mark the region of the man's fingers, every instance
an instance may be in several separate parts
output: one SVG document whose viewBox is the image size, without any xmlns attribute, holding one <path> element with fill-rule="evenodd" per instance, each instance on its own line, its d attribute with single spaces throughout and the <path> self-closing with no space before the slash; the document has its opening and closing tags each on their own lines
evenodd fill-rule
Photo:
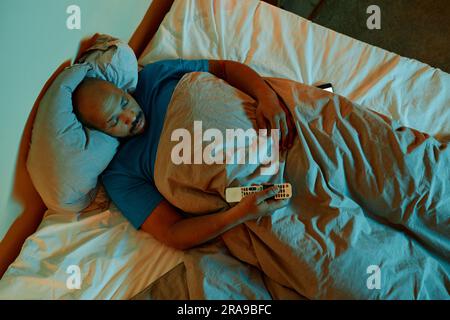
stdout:
<svg viewBox="0 0 450 320">
<path fill-rule="evenodd" d="M 259 129 L 265 129 L 267 128 L 265 119 L 261 111 L 257 109 L 256 112 L 256 120 L 258 128 Z"/>
<path fill-rule="evenodd" d="M 289 132 L 287 142 L 287 148 L 289 149 L 293 146 L 294 140 L 296 136 L 297 133 L 294 122 L 293 123 L 292 117 L 290 117 L 288 118 L 288 122 Z"/>
<path fill-rule="evenodd" d="M 279 134 L 278 141 L 281 150 L 282 148 L 283 150 L 283 131 L 280 126 L 280 119 L 277 115 L 276 118 L 275 116 L 276 120 L 274 121 L 276 124 L 275 129 L 278 129 Z"/>
<path fill-rule="evenodd" d="M 287 149 L 290 149 L 293 145 L 295 137 L 295 130 L 293 130 L 291 129 L 288 136 L 287 141 Z"/>
<path fill-rule="evenodd" d="M 283 114 L 280 119 L 281 126 L 280 124 L 281 130 L 281 144 L 283 149 L 287 149 L 288 145 L 288 137 L 289 131 L 285 114 Z"/>
<path fill-rule="evenodd" d="M 277 186 L 273 186 L 273 187 L 266 189 L 257 193 L 256 192 L 257 202 L 258 204 L 264 201 L 269 198 L 273 197 L 274 196 L 279 192 L 279 188 Z"/>
<path fill-rule="evenodd" d="M 272 199 L 267 201 L 268 207 L 269 210 L 274 211 L 284 207 L 288 205 L 289 201 L 289 199 L 278 200 Z"/>
</svg>

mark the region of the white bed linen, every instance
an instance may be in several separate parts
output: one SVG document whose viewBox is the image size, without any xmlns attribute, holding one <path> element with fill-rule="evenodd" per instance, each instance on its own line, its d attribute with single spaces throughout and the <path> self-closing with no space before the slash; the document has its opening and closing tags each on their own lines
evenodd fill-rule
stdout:
<svg viewBox="0 0 450 320">
<path fill-rule="evenodd" d="M 288 78 L 309 84 L 319 81 L 333 82 L 335 92 L 363 105 L 392 116 L 406 125 L 442 137 L 450 135 L 450 75 L 415 60 L 408 59 L 353 39 L 317 25 L 297 16 L 256 0 L 176 0 L 153 39 L 138 62 L 142 65 L 163 59 L 182 58 L 233 59 L 250 65 L 263 75 Z M 150 236 L 136 231 L 118 212 L 108 210 L 100 213 L 79 215 L 64 215 L 52 212 L 47 212 L 38 231 L 27 239 L 19 256 L 0 280 L 0 298 L 39 299 L 90 299 L 129 298 L 144 288 L 182 260 L 182 253 L 163 246 Z M 81 266 L 82 290 L 70 290 L 66 288 L 67 273 L 66 268 L 72 264 Z"/>
<path fill-rule="evenodd" d="M 162 59 L 182 58 L 231 59 L 246 63 L 265 76 L 288 78 L 307 84 L 313 84 L 320 81 L 331 82 L 337 94 L 344 96 L 357 103 L 390 116 L 407 126 L 432 134 L 439 138 L 450 137 L 450 75 L 440 70 L 419 62 L 367 44 L 318 25 L 291 13 L 257 0 L 181 0 L 174 3 L 155 36 L 149 44 L 139 60 L 140 66 Z"/>
<path fill-rule="evenodd" d="M 136 231 L 113 205 L 110 209 L 99 213 L 94 212 L 79 214 L 64 214 L 48 211 L 37 231 L 27 239 L 18 258 L 10 266 L 0 282 L 0 299 L 127 299 L 132 297 L 182 261 L 183 253 L 163 245 L 146 233 Z M 71 274 L 67 272 L 70 265 L 80 266 L 81 284 L 80 289 L 70 289 L 65 285 Z"/>
</svg>

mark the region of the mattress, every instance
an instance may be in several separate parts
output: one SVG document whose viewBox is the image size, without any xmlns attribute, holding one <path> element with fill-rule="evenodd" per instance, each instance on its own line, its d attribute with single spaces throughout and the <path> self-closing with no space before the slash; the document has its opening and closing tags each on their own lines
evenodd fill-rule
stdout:
<svg viewBox="0 0 450 320">
<path fill-rule="evenodd" d="M 450 75 L 424 64 L 364 43 L 322 27 L 295 15 L 257 0 L 242 1 L 236 0 L 176 0 L 139 60 L 140 66 L 162 59 L 184 58 L 189 59 L 229 59 L 246 63 L 264 76 L 287 78 L 308 84 L 319 82 L 331 82 L 336 92 L 362 105 L 393 117 L 405 125 L 434 135 L 445 140 L 450 137 Z M 183 253 L 164 246 L 147 234 L 135 230 L 112 205 L 109 210 L 97 211 L 70 215 L 47 211 L 36 233 L 27 239 L 18 258 L 10 266 L 0 281 L 0 299 L 128 299 L 140 292 L 183 261 Z M 74 273 L 70 266 L 79 266 L 81 284 L 80 289 L 67 288 L 67 282 Z"/>
</svg>

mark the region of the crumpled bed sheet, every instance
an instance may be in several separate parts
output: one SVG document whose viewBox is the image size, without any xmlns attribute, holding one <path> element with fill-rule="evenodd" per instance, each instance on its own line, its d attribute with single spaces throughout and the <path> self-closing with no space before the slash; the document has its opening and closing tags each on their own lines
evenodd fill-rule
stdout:
<svg viewBox="0 0 450 320">
<path fill-rule="evenodd" d="M 183 252 L 165 246 L 146 233 L 136 231 L 133 227 L 112 204 L 109 210 L 94 210 L 88 213 L 72 214 L 47 211 L 37 231 L 26 240 L 18 257 L 10 266 L 0 281 L 0 299 L 130 299 L 182 261 Z M 76 271 L 72 266 L 78 266 L 80 273 L 80 289 L 70 287 L 76 283 L 73 277 Z"/>
<path fill-rule="evenodd" d="M 184 212 L 195 215 L 227 210 L 230 205 L 225 202 L 225 188 L 270 182 L 275 183 L 286 181 L 292 183 L 293 195 L 288 206 L 257 222 L 250 221 L 233 228 L 222 236 L 226 246 L 233 256 L 257 268 L 277 283 L 309 299 L 450 299 L 450 147 L 428 135 L 403 126 L 398 122 L 360 106 L 340 96 L 286 79 L 267 78 L 267 82 L 277 93 L 288 107 L 296 125 L 297 134 L 292 150 L 281 152 L 280 169 L 276 175 L 265 176 L 260 174 L 261 164 L 216 163 L 212 164 L 174 164 L 172 151 L 179 141 L 172 141 L 172 133 L 182 128 L 195 137 L 194 121 L 202 121 L 202 132 L 214 128 L 225 137 L 227 129 L 247 129 L 256 128 L 255 116 L 256 104 L 251 98 L 209 73 L 191 73 L 184 76 L 176 88 L 168 110 L 160 140 L 155 167 L 155 183 L 162 195 L 170 202 Z M 229 153 L 234 148 L 249 151 L 253 144 L 246 139 L 233 144 L 225 143 L 215 147 L 215 152 Z M 188 286 L 203 286 L 203 294 L 212 290 L 198 270 L 191 276 L 187 267 Z M 381 287 L 373 291 L 367 286 L 368 274 L 375 265 L 381 272 Z M 193 266 L 209 275 L 215 267 L 200 254 Z M 212 142 L 203 140 L 203 151 Z M 251 282 L 244 279 L 247 291 Z"/>
</svg>

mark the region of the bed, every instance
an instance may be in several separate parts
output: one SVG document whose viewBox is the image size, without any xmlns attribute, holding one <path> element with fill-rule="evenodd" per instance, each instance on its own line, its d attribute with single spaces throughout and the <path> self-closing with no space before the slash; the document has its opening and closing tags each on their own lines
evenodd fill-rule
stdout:
<svg viewBox="0 0 450 320">
<path fill-rule="evenodd" d="M 237 0 L 176 0 L 139 59 L 139 64 L 144 65 L 161 59 L 184 58 L 229 59 L 244 62 L 266 77 L 288 78 L 302 83 L 331 82 L 336 93 L 366 107 L 391 117 L 403 125 L 428 133 L 443 142 L 450 141 L 450 75 L 417 61 L 402 57 L 329 30 L 288 12 L 256 0 L 242 2 Z M 182 288 L 186 278 L 202 274 L 209 288 L 188 288 L 188 295 L 178 295 L 182 298 L 268 299 L 275 298 L 303 298 L 278 286 L 255 268 L 232 257 L 220 242 L 185 253 L 164 246 L 148 235 L 134 230 L 112 204 L 108 209 L 75 214 L 65 214 L 47 211 L 37 231 L 26 240 L 19 256 L 10 266 L 0 282 L 0 299 L 117 299 L 171 297 L 168 291 L 170 277 Z M 69 289 L 66 285 L 71 265 L 79 266 L 82 278 L 81 290 Z M 212 268 L 197 270 L 200 259 Z"/>
</svg>

